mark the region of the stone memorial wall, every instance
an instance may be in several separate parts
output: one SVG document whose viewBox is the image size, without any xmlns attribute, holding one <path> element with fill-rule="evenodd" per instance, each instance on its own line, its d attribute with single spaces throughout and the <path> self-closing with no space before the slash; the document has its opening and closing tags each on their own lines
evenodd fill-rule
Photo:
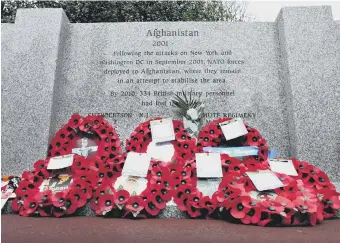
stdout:
<svg viewBox="0 0 340 243">
<path fill-rule="evenodd" d="M 340 23 L 333 20 L 330 6 L 283 8 L 274 23 L 185 22 L 112 23 L 78 24 L 70 23 L 62 9 L 18 9 L 15 24 L 2 24 L 2 174 L 19 174 L 24 170 L 30 168 L 35 160 L 45 157 L 48 143 L 54 134 L 68 119 L 75 112 L 85 115 L 92 114 L 103 114 L 109 122 L 116 125 L 122 141 L 127 137 L 140 122 L 156 116 L 176 118 L 170 99 L 184 90 L 187 94 L 205 101 L 205 123 L 220 117 L 241 117 L 245 122 L 258 129 L 268 142 L 271 148 L 280 150 L 280 157 L 293 156 L 319 166 L 328 174 L 335 183 L 340 182 L 340 144 L 337 130 L 339 126 L 340 42 Z"/>
</svg>

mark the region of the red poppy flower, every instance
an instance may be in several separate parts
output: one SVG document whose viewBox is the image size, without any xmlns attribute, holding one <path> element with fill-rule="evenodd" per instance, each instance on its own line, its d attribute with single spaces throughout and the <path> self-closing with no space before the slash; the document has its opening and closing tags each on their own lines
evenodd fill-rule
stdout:
<svg viewBox="0 0 340 243">
<path fill-rule="evenodd" d="M 156 179 L 162 179 L 164 177 L 170 177 L 170 170 L 168 168 L 164 167 L 157 166 L 152 168 L 151 173 L 152 177 Z"/>
<path fill-rule="evenodd" d="M 249 223 L 255 224 L 259 223 L 259 222 L 261 218 L 261 211 L 260 207 L 253 207 L 251 208 L 250 208 L 249 212 L 246 213 L 244 217 L 240 219 L 244 224 L 251 224 Z"/>
<path fill-rule="evenodd" d="M 189 137 L 191 140 L 191 136 L 189 135 L 188 134 L 184 129 L 183 129 L 179 130 L 179 131 L 175 133 L 175 138 L 177 142 L 184 142 L 188 140 L 189 140 Z"/>
<path fill-rule="evenodd" d="M 313 175 L 312 176 L 315 181 L 317 185 L 325 186 L 329 184 L 330 182 L 329 178 L 325 172 L 321 171 L 319 171 L 319 172 Z"/>
<path fill-rule="evenodd" d="M 89 116 L 89 117 L 93 122 L 92 127 L 95 129 L 99 128 L 102 124 L 103 120 L 103 116 Z"/>
<path fill-rule="evenodd" d="M 223 177 L 222 181 L 219 186 L 222 187 L 233 187 L 244 188 L 243 186 L 247 180 L 249 178 L 240 174 L 239 171 L 233 171 L 235 172 L 230 172 L 229 171 L 228 176 Z"/>
<path fill-rule="evenodd" d="M 119 190 L 114 193 L 114 201 L 117 206 L 120 205 L 122 205 L 126 204 L 129 199 L 130 195 L 128 191 L 124 190 Z"/>
<path fill-rule="evenodd" d="M 98 169 L 96 171 L 96 177 L 100 180 L 109 180 L 114 178 L 114 175 L 113 170 L 110 164 L 106 163 L 108 164 L 100 164 Z"/>
<path fill-rule="evenodd" d="M 166 206 L 166 202 L 163 198 L 162 196 L 163 196 L 160 192 L 156 192 L 154 195 L 155 199 L 154 204 L 155 204 L 157 208 L 162 209 L 164 209 Z"/>
<path fill-rule="evenodd" d="M 189 179 L 191 177 L 192 171 L 192 170 L 186 167 L 180 166 L 179 166 L 177 171 L 178 171 L 181 176 L 181 179 Z"/>
<path fill-rule="evenodd" d="M 190 149 L 185 149 L 182 145 L 181 143 L 176 143 L 176 149 L 174 154 L 172 158 L 172 159 L 176 158 L 180 158 L 178 159 L 184 161 L 188 160 L 193 159 L 195 154 L 194 155 L 194 151 Z M 183 146 L 188 146 L 189 143 L 184 143 Z"/>
<path fill-rule="evenodd" d="M 156 197 L 154 195 L 150 195 L 152 196 L 149 196 L 145 202 L 145 208 L 146 212 L 153 216 L 154 216 L 158 215 L 161 210 L 161 209 L 156 206 Z"/>
<path fill-rule="evenodd" d="M 114 172 L 121 172 L 125 162 L 126 156 L 127 155 L 119 155 L 117 156 L 111 160 L 108 161 L 112 166 Z"/>
<path fill-rule="evenodd" d="M 87 162 L 83 156 L 79 156 L 75 155 L 74 158 L 73 162 L 71 167 L 72 171 L 83 170 L 86 168 L 86 162 Z"/>
<path fill-rule="evenodd" d="M 78 209 L 78 207 L 82 207 L 86 204 L 87 200 L 87 196 L 83 190 L 79 188 L 75 188 L 69 191 L 68 198 L 75 204 Z"/>
<path fill-rule="evenodd" d="M 22 181 L 26 180 L 28 181 L 33 180 L 34 174 L 34 172 L 32 171 L 24 171 L 22 174 L 21 179 Z"/>
<path fill-rule="evenodd" d="M 47 164 L 45 160 L 38 160 L 34 163 L 34 167 L 36 171 L 39 171 L 45 168 Z"/>
<path fill-rule="evenodd" d="M 217 203 L 216 200 L 213 199 L 208 196 L 203 196 L 205 197 L 200 198 L 199 203 L 199 207 L 205 209 L 209 210 L 208 211 L 208 215 L 212 213 L 216 208 L 217 207 Z"/>
<path fill-rule="evenodd" d="M 245 156 L 242 162 L 248 169 L 252 169 L 252 168 L 256 167 L 259 162 L 259 161 L 252 156 L 247 156 L 246 158 Z"/>
<path fill-rule="evenodd" d="M 301 196 L 298 196 L 293 202 L 299 210 L 300 211 L 303 213 L 309 212 L 307 213 L 313 213 L 317 212 L 317 207 L 318 207 L 316 203 L 314 202 L 309 201 L 308 198 L 306 201 L 306 198 Z"/>
<path fill-rule="evenodd" d="M 36 200 L 34 196 L 31 196 L 27 197 L 24 201 L 23 207 L 24 207 L 26 213 L 29 215 L 35 212 L 37 209 L 39 205 L 38 201 Z"/>
<path fill-rule="evenodd" d="M 56 150 L 64 148 L 64 144 L 68 141 L 68 138 L 66 137 L 63 138 L 59 137 L 55 137 L 52 141 L 50 145 L 51 145 L 53 150 Z"/>
<path fill-rule="evenodd" d="M 67 124 L 67 126 L 72 127 L 70 128 L 75 128 L 79 126 L 81 124 L 83 117 L 78 114 L 73 114 Z"/>
<path fill-rule="evenodd" d="M 176 204 L 178 209 L 182 211 L 187 211 L 187 210 L 186 206 L 189 198 L 189 195 L 184 193 L 180 191 L 177 191 L 177 192 L 173 194 L 175 195 L 173 200 L 175 204 Z"/>
<path fill-rule="evenodd" d="M 315 188 L 312 186 L 310 186 L 302 184 L 300 186 L 298 182 L 298 190 L 295 194 L 296 196 L 300 196 L 312 202 L 317 202 L 318 200 L 317 196 L 317 192 Z"/>
<path fill-rule="evenodd" d="M 74 130 L 72 128 L 66 125 L 67 126 L 65 126 L 56 133 L 55 138 L 61 139 L 65 141 L 65 143 L 67 138 Z"/>
<path fill-rule="evenodd" d="M 93 123 L 93 122 L 90 118 L 86 117 L 81 121 L 81 122 L 79 126 L 79 129 L 82 131 L 87 133 L 88 132 L 89 132 Z M 100 137 L 100 134 L 99 135 Z"/>
<path fill-rule="evenodd" d="M 292 159 L 294 166 L 296 169 L 301 178 L 304 173 L 308 173 L 309 169 L 309 164 L 310 163 L 301 161 L 294 159 L 296 158 L 292 158 Z"/>
<path fill-rule="evenodd" d="M 281 173 L 274 172 L 274 173 L 280 180 L 283 184 L 285 186 L 287 186 L 294 181 L 296 180 L 292 177 L 285 174 L 281 174 Z"/>
<path fill-rule="evenodd" d="M 145 202 L 140 198 L 142 197 L 136 196 L 131 196 L 127 202 L 126 206 L 126 210 L 127 209 L 134 213 L 138 213 L 143 210 L 145 206 Z"/>
<path fill-rule="evenodd" d="M 247 145 L 252 146 L 257 146 L 259 145 L 259 141 L 261 140 L 259 133 L 257 132 L 249 133 L 248 131 L 247 138 L 247 142 L 246 140 Z"/>
<path fill-rule="evenodd" d="M 244 191 L 240 188 L 235 188 L 229 187 L 229 189 L 225 191 L 219 189 L 219 190 L 216 194 L 216 198 L 218 202 L 223 203 L 225 202 L 226 203 L 226 207 L 231 206 L 227 204 L 230 202 L 228 202 L 229 200 L 231 201 L 238 197 Z"/>
<path fill-rule="evenodd" d="M 107 137 L 110 141 L 110 132 L 112 132 L 112 128 L 109 126 L 104 126 L 96 129 L 94 129 L 102 140 L 105 140 Z"/>
<path fill-rule="evenodd" d="M 339 200 L 340 193 L 335 192 L 337 191 L 326 189 L 322 190 L 318 192 L 322 195 L 322 200 L 324 208 L 325 209 L 329 207 L 330 207 L 335 210 L 336 210 L 340 209 L 340 198 Z"/>
<path fill-rule="evenodd" d="M 261 206 L 264 207 L 264 211 L 270 213 L 275 214 L 279 214 L 283 212 L 285 208 L 282 204 L 276 201 L 270 200 L 272 199 L 267 198 L 266 200 L 262 201 L 261 202 Z"/>
<path fill-rule="evenodd" d="M 263 162 L 267 160 L 268 158 L 269 151 L 269 147 L 267 146 L 261 146 L 260 148 L 259 146 L 258 156 L 258 160 L 259 162 Z"/>
<path fill-rule="evenodd" d="M 187 206 L 186 204 L 188 214 L 193 218 L 195 218 L 201 216 L 201 212 L 200 209 L 195 202 L 191 201 L 188 201 Z"/>
<path fill-rule="evenodd" d="M 207 130 L 206 130 L 210 137 L 214 139 L 218 139 L 221 134 L 222 134 L 222 130 L 219 128 L 219 124 L 213 124 L 215 125 L 208 126 Z"/>
<path fill-rule="evenodd" d="M 169 189 L 165 187 L 162 187 L 157 190 L 160 192 L 159 194 L 164 201 L 170 201 L 172 198 L 173 194 L 173 190 Z"/>
<path fill-rule="evenodd" d="M 250 211 L 250 206 L 249 208 L 247 204 L 246 207 L 241 200 L 238 200 L 236 199 L 232 201 L 231 204 L 230 209 L 231 207 L 230 214 L 235 218 L 240 219 L 244 218 L 249 211 Z"/>
<path fill-rule="evenodd" d="M 36 172 L 36 176 L 37 175 L 44 178 L 48 178 L 52 175 L 51 174 L 47 169 L 47 167 L 43 169 L 40 169 L 42 170 Z"/>
<path fill-rule="evenodd" d="M 181 130 L 179 129 L 184 129 L 184 125 L 182 121 L 178 120 L 173 120 L 172 123 L 173 121 L 173 126 L 176 134 L 176 131 L 177 133 L 176 129 Z"/>
<path fill-rule="evenodd" d="M 112 210 L 114 206 L 114 198 L 112 194 L 106 194 L 100 197 L 99 196 L 98 203 L 100 208 L 104 215 L 108 212 Z"/>
<path fill-rule="evenodd" d="M 30 190 L 29 185 L 32 184 L 32 183 L 27 180 L 22 180 L 19 185 L 17 189 L 16 190 L 16 195 L 19 196 L 23 196 L 25 194 Z"/>
<path fill-rule="evenodd" d="M 99 206 L 98 201 L 100 197 L 99 194 L 95 194 L 91 201 L 90 202 L 90 207 L 97 215 L 101 215 L 102 213 L 102 212 Z"/>
<path fill-rule="evenodd" d="M 35 200 L 37 201 L 39 205 L 48 206 L 52 205 L 52 198 L 53 194 L 51 190 L 45 190 L 47 191 L 37 193 L 35 196 Z"/>
<path fill-rule="evenodd" d="M 77 203 L 77 201 L 75 197 L 71 198 L 70 199 L 69 194 L 65 200 L 65 205 L 61 208 L 64 210 L 63 214 L 69 214 L 67 215 L 74 214 L 78 208 Z"/>
<path fill-rule="evenodd" d="M 197 188 L 191 185 L 185 184 L 187 185 L 180 186 L 178 189 L 178 191 L 180 191 L 184 193 L 184 194 L 191 195 L 199 194 L 199 192 Z"/>
<path fill-rule="evenodd" d="M 293 209 L 295 206 L 295 204 L 289 199 L 283 196 L 278 195 L 274 200 L 276 204 L 277 203 L 281 205 L 287 209 Z"/>
<path fill-rule="evenodd" d="M 55 207 L 62 207 L 64 206 L 66 202 L 67 193 L 66 191 L 63 191 L 55 193 L 52 197 L 52 202 Z"/>
<path fill-rule="evenodd" d="M 21 209 L 23 205 L 22 204 L 22 198 L 17 196 L 17 197 L 12 200 L 12 209 L 16 212 L 17 212 Z"/>
<path fill-rule="evenodd" d="M 67 154 L 71 153 L 70 152 L 69 153 L 63 145 L 62 147 L 56 148 L 52 148 L 50 151 L 50 156 L 59 156 Z"/>
<path fill-rule="evenodd" d="M 226 154 L 222 154 L 221 157 L 221 164 L 224 166 L 234 166 L 239 165 L 241 164 L 241 160 L 237 159 L 238 158 L 230 157 L 230 156 Z"/>
</svg>

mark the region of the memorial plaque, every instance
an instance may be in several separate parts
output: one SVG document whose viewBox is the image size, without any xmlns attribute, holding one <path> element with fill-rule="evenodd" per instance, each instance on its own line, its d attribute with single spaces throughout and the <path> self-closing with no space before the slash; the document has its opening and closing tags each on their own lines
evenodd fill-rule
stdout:
<svg viewBox="0 0 340 243">
<path fill-rule="evenodd" d="M 81 24 L 72 24 L 71 33 L 67 43 L 61 72 L 63 75 L 60 81 L 64 91 L 57 94 L 58 106 L 56 111 L 57 127 L 63 124 L 74 111 L 79 112 L 83 115 L 94 114 L 103 114 L 108 121 L 116 124 L 123 141 L 139 123 L 153 117 L 159 116 L 181 119 L 175 116 L 175 108 L 171 106 L 171 98 L 183 91 L 189 96 L 200 99 L 206 103 L 204 118 L 205 123 L 221 117 L 239 117 L 252 126 L 257 127 L 268 142 L 283 154 L 288 154 L 288 142 L 283 103 L 280 80 L 277 74 L 279 66 L 276 58 L 275 33 L 273 25 L 264 23 L 253 25 L 242 23 L 168 23 L 164 22 L 152 23 L 111 23 L 87 25 Z"/>
</svg>

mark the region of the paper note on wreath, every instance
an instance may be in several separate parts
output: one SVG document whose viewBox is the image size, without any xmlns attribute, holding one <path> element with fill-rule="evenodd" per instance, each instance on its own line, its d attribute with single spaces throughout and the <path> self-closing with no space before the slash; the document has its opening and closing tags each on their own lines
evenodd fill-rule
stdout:
<svg viewBox="0 0 340 243">
<path fill-rule="evenodd" d="M 197 177 L 202 178 L 218 178 L 223 177 L 221 161 L 221 155 L 217 153 L 196 153 L 196 163 Z"/>
<path fill-rule="evenodd" d="M 197 181 L 197 189 L 204 195 L 202 196 L 207 196 L 212 197 L 215 192 L 218 191 L 218 188 L 221 182 L 222 178 L 213 178 L 205 179 L 199 178 Z"/>
<path fill-rule="evenodd" d="M 151 130 L 152 140 L 153 141 L 156 143 L 168 142 L 171 141 L 175 140 L 175 134 L 173 126 L 173 123 L 171 119 L 164 119 L 160 120 L 156 120 L 150 121 Z"/>
<path fill-rule="evenodd" d="M 284 186 L 280 179 L 271 171 L 269 170 L 259 170 L 261 171 L 253 172 L 246 172 L 246 173 L 249 177 L 259 192 L 260 191 L 269 190 L 278 188 Z"/>
<path fill-rule="evenodd" d="M 2 209 L 8 200 L 8 199 L 13 198 L 17 197 L 16 196 L 14 192 L 13 194 L 14 189 L 10 188 L 8 188 L 5 192 L 1 192 L 2 196 L 1 194 L 1 209 Z"/>
<path fill-rule="evenodd" d="M 224 135 L 225 139 L 228 141 L 244 135 L 248 133 L 248 132 L 241 118 L 236 118 L 231 120 L 230 120 L 220 123 L 220 126 Z"/>
<path fill-rule="evenodd" d="M 70 154 L 66 155 L 53 157 L 51 158 L 48 164 L 47 169 L 52 170 L 60 169 L 72 166 L 73 162 L 73 160 L 74 154 Z"/>
<path fill-rule="evenodd" d="M 55 193 L 66 190 L 70 185 L 72 182 L 72 178 L 70 175 L 66 174 L 61 174 L 55 177 L 43 180 L 43 181 L 39 189 L 40 189 L 41 192 L 48 190 L 50 190 L 54 193 Z"/>
<path fill-rule="evenodd" d="M 296 170 L 292 161 L 292 160 L 273 159 L 270 159 L 269 162 L 270 167 L 272 171 L 292 176 L 298 176 L 298 174 Z"/>
<path fill-rule="evenodd" d="M 146 178 L 127 176 L 120 176 L 116 181 L 114 185 L 114 187 L 116 191 L 120 190 L 124 190 L 128 191 L 130 195 L 140 195 L 147 187 L 147 180 Z"/>
<path fill-rule="evenodd" d="M 127 176 L 129 176 L 146 177 L 149 167 L 151 159 L 151 156 L 146 153 L 142 153 L 128 152 L 127 157 L 122 171 L 122 175 Z"/>
</svg>

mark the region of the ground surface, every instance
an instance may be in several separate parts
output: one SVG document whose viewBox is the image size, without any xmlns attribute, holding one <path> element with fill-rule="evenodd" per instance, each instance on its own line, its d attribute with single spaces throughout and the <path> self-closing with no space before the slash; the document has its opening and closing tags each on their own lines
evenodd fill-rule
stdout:
<svg viewBox="0 0 340 243">
<path fill-rule="evenodd" d="M 125 220 L 127 219 L 106 219 L 95 217 L 49 218 L 35 218 L 21 217 L 17 215 L 1 215 L 1 242 L 6 243 L 74 243 L 111 243 L 120 242 L 124 243 L 131 242 L 174 242 L 178 243 L 187 242 L 233 242 L 265 243 L 272 242 L 294 242 L 298 243 L 307 242 L 309 243 L 314 242 L 322 243 L 335 242 L 340 242 L 340 219 L 330 220 L 326 220 L 321 224 L 314 227 L 268 227 L 250 226 L 234 224 L 222 221 L 212 220 L 167 219 Z"/>
</svg>

